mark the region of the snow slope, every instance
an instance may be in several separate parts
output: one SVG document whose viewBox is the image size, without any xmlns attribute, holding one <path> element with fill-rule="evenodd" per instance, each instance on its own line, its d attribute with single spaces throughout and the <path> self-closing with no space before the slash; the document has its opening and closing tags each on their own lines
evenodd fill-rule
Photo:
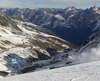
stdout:
<svg viewBox="0 0 100 81">
<path fill-rule="evenodd" d="M 74 60 L 75 61 L 79 63 L 84 63 L 93 61 L 97 61 L 100 60 L 100 31 L 98 32 L 97 32 L 93 34 L 85 41 L 84 42 L 80 47 L 72 52 L 70 52 L 70 56 L 71 54 Z"/>
<path fill-rule="evenodd" d="M 24 81 L 22 80 L 27 81 L 100 81 L 100 61 L 94 61 L 96 62 L 92 62 L 81 64 L 70 66 L 68 66 L 60 68 L 50 70 L 48 69 L 41 71 L 34 72 L 21 75 L 17 75 L 12 77 L 2 78 L 0 78 L 0 81 Z"/>
<path fill-rule="evenodd" d="M 47 59 L 51 57 L 51 51 L 52 53 L 54 49 L 55 52 L 61 51 L 64 51 L 64 49 L 69 48 L 74 48 L 74 44 L 68 42 L 56 36 L 51 35 L 52 33 L 41 27 L 33 24 L 29 22 L 21 20 L 19 20 L 12 18 L 12 21 L 10 17 L 8 17 L 4 14 L 0 14 L 0 68 L 1 66 L 0 71 L 1 71 L 11 70 L 11 58 L 10 54 L 13 53 L 11 54 L 16 54 L 18 58 L 19 63 L 21 68 L 25 66 L 27 66 L 31 65 L 31 63 L 35 60 L 42 60 Z M 77 47 L 76 44 L 75 46 Z"/>
</svg>

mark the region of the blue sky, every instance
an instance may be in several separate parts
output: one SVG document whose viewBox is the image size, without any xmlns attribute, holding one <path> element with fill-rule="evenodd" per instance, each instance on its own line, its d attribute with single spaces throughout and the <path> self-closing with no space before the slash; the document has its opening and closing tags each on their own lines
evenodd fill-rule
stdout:
<svg viewBox="0 0 100 81">
<path fill-rule="evenodd" d="M 49 8 L 47 7 L 52 8 L 64 8 L 70 6 L 75 6 L 77 8 L 84 8 L 82 9 L 91 7 L 93 6 L 96 5 L 99 7 L 100 7 L 100 0 L 0 0 L 0 7 L 7 8 L 17 8 L 15 7 L 22 8 Z"/>
</svg>

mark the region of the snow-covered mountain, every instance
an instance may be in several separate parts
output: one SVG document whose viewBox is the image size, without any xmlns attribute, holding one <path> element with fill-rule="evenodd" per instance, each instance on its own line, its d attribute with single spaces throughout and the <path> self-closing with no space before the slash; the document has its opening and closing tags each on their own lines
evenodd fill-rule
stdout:
<svg viewBox="0 0 100 81">
<path fill-rule="evenodd" d="M 74 16 L 77 12 L 82 11 L 79 9 L 74 8 L 76 7 L 71 6 L 70 7 L 63 9 L 59 8 L 61 9 L 57 8 L 58 9 L 52 8 L 43 8 L 35 9 L 31 10 L 27 8 L 28 9 L 21 9 L 17 8 L 13 9 L 8 9 L 5 11 L 3 11 L 6 15 L 11 16 L 15 16 L 27 19 L 31 22 L 37 25 L 39 25 L 43 27 L 53 31 L 54 32 L 59 36 L 69 41 L 70 39 L 71 43 L 73 41 L 71 41 L 69 36 L 67 36 L 66 31 L 66 29 L 70 28 L 69 21 L 70 18 Z"/>
<path fill-rule="evenodd" d="M 48 59 L 49 58 L 54 54 L 58 52 L 65 51 L 63 50 L 69 48 L 73 49 L 78 47 L 77 46 L 62 39 L 58 37 L 53 35 L 55 33 L 53 33 L 49 31 L 48 31 L 40 26 L 32 24 L 33 23 L 27 22 L 27 21 L 23 19 L 21 20 L 22 19 L 17 19 L 13 17 L 13 18 L 8 17 L 4 14 L 0 14 L 0 70 L 6 70 L 10 68 L 11 67 L 10 62 L 11 64 L 11 55 L 9 54 L 13 53 L 11 54 L 16 54 L 18 57 L 19 62 L 22 68 L 24 66 L 29 66 L 33 61 L 37 59 L 40 60 Z"/>
<path fill-rule="evenodd" d="M 98 32 L 97 32 L 93 34 L 90 36 L 89 37 L 85 42 L 84 40 L 84 43 L 77 49 L 71 52 L 70 55 L 72 55 L 74 62 L 79 63 L 84 63 L 93 61 L 97 61 L 100 60 L 100 31 Z"/>
<path fill-rule="evenodd" d="M 94 48 L 98 48 L 100 45 L 100 31 L 95 33 L 90 36 L 89 37 L 86 41 L 84 41 L 82 45 L 76 50 L 79 52 L 83 52 L 89 49 Z"/>
<path fill-rule="evenodd" d="M 0 70 L 9 70 L 10 68 L 11 57 L 10 53 L 15 54 L 18 56 L 18 60 L 22 69 L 23 66 L 25 68 L 22 71 L 26 69 L 37 68 L 38 66 L 41 68 L 35 69 L 35 71 L 43 69 L 45 71 L 40 71 L 32 73 L 25 74 L 20 76 L 9 77 L 1 79 L 0 80 L 1 81 L 5 80 L 9 81 L 13 80 L 13 77 L 16 81 L 29 80 L 35 80 L 42 81 L 40 80 L 47 81 L 82 81 L 98 81 L 100 80 L 99 76 L 100 72 L 100 41 L 100 13 L 100 9 L 95 6 L 85 10 L 77 9 L 75 7 L 71 7 L 63 9 L 57 9 L 43 8 L 31 10 L 29 9 L 21 9 L 15 8 L 17 9 L 11 9 L 3 10 L 3 12 L 10 16 L 14 16 L 13 17 L 9 17 L 3 14 L 0 15 L 0 59 Z M 65 51 L 63 50 L 69 48 L 73 49 L 77 48 L 77 46 L 69 42 L 67 42 L 70 41 L 79 44 L 83 43 L 78 49 L 70 51 L 69 54 L 72 58 L 72 63 L 66 65 L 65 61 L 61 56 L 66 54 L 64 53 L 59 53 L 56 55 L 57 52 Z M 66 36 L 68 41 L 64 40 L 56 36 L 59 35 Z M 50 29 L 56 33 L 56 34 L 50 31 L 45 29 L 46 28 Z M 57 68 L 53 70 L 50 70 L 51 66 Z M 16 69 L 16 65 L 12 67 Z M 42 26 L 46 27 L 44 28 L 40 27 Z M 29 20 L 22 19 L 25 18 Z M 44 59 L 48 59 L 49 60 L 44 60 Z M 27 21 L 30 20 L 31 22 Z M 89 38 L 86 40 L 84 39 Z M 34 23 L 36 24 L 31 24 Z M 34 25 L 37 24 L 39 25 Z M 32 62 L 35 61 L 37 62 Z"/>
<path fill-rule="evenodd" d="M 100 75 L 100 48 L 99 46 L 100 42 L 99 43 L 100 39 L 100 32 L 96 32 L 98 33 L 95 33 L 88 38 L 83 44 L 77 52 L 73 51 L 70 53 L 69 54 L 69 55 L 72 54 L 73 58 L 74 62 L 73 61 L 74 65 L 68 66 L 70 65 L 66 65 L 66 66 L 54 69 L 49 69 L 50 67 L 48 64 L 48 68 L 44 68 L 44 67 L 41 69 L 45 69 L 45 70 L 33 72 L 25 74 L 13 76 L 13 77 L 0 78 L 0 81 L 14 81 L 12 80 L 20 81 L 25 80 L 25 81 L 29 80 L 31 81 L 35 80 L 39 81 L 43 80 L 44 81 L 99 81 L 100 79 L 99 75 Z M 61 64 L 61 63 L 57 63 L 56 66 L 62 65 Z M 75 66 L 75 63 L 82 63 L 80 64 L 76 64 Z M 76 54 L 74 55 L 71 53 L 73 52 L 74 53 Z M 85 46 L 85 50 L 84 48 Z M 54 66 L 53 64 L 52 66 Z M 74 59 L 75 58 L 77 59 Z M 91 62 L 92 61 L 94 62 Z M 86 63 L 83 63 L 84 62 Z"/>
<path fill-rule="evenodd" d="M 37 25 L 39 25 L 43 27 L 53 31 L 54 32 L 59 36 L 64 39 L 77 45 L 81 45 L 82 43 L 83 42 L 91 35 L 95 32 L 99 31 L 100 30 L 99 26 L 100 16 L 100 8 L 95 6 L 84 10 L 82 9 L 78 9 L 72 6 L 69 7 L 64 9 L 60 8 L 46 8 L 32 9 L 32 10 L 27 8 L 25 9 L 19 9 L 19 8 L 3 10 L 4 13 L 9 16 L 16 16 L 22 18 L 28 19 L 31 22 Z"/>
</svg>

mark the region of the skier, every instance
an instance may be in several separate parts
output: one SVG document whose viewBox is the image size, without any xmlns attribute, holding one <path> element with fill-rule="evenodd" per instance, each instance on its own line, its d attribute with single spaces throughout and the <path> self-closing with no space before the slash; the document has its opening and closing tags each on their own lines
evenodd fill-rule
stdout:
<svg viewBox="0 0 100 81">
<path fill-rule="evenodd" d="M 72 63 L 72 59 L 74 59 L 72 57 L 68 55 L 67 59 L 66 60 L 66 64 Z"/>
<path fill-rule="evenodd" d="M 66 64 L 72 63 L 73 58 L 70 56 L 68 55 L 70 54 L 67 54 L 63 56 L 63 59 Z"/>
</svg>

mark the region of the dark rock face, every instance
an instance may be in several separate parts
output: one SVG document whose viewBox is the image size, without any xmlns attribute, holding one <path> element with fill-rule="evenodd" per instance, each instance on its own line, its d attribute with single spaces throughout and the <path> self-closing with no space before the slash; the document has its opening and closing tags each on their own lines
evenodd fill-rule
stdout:
<svg viewBox="0 0 100 81">
<path fill-rule="evenodd" d="M 100 31 L 99 31 L 95 33 L 94 33 L 90 36 L 89 36 L 87 40 L 85 40 L 82 44 L 76 51 L 78 52 L 82 52 L 88 49 L 94 48 L 98 48 L 100 45 Z"/>
</svg>

